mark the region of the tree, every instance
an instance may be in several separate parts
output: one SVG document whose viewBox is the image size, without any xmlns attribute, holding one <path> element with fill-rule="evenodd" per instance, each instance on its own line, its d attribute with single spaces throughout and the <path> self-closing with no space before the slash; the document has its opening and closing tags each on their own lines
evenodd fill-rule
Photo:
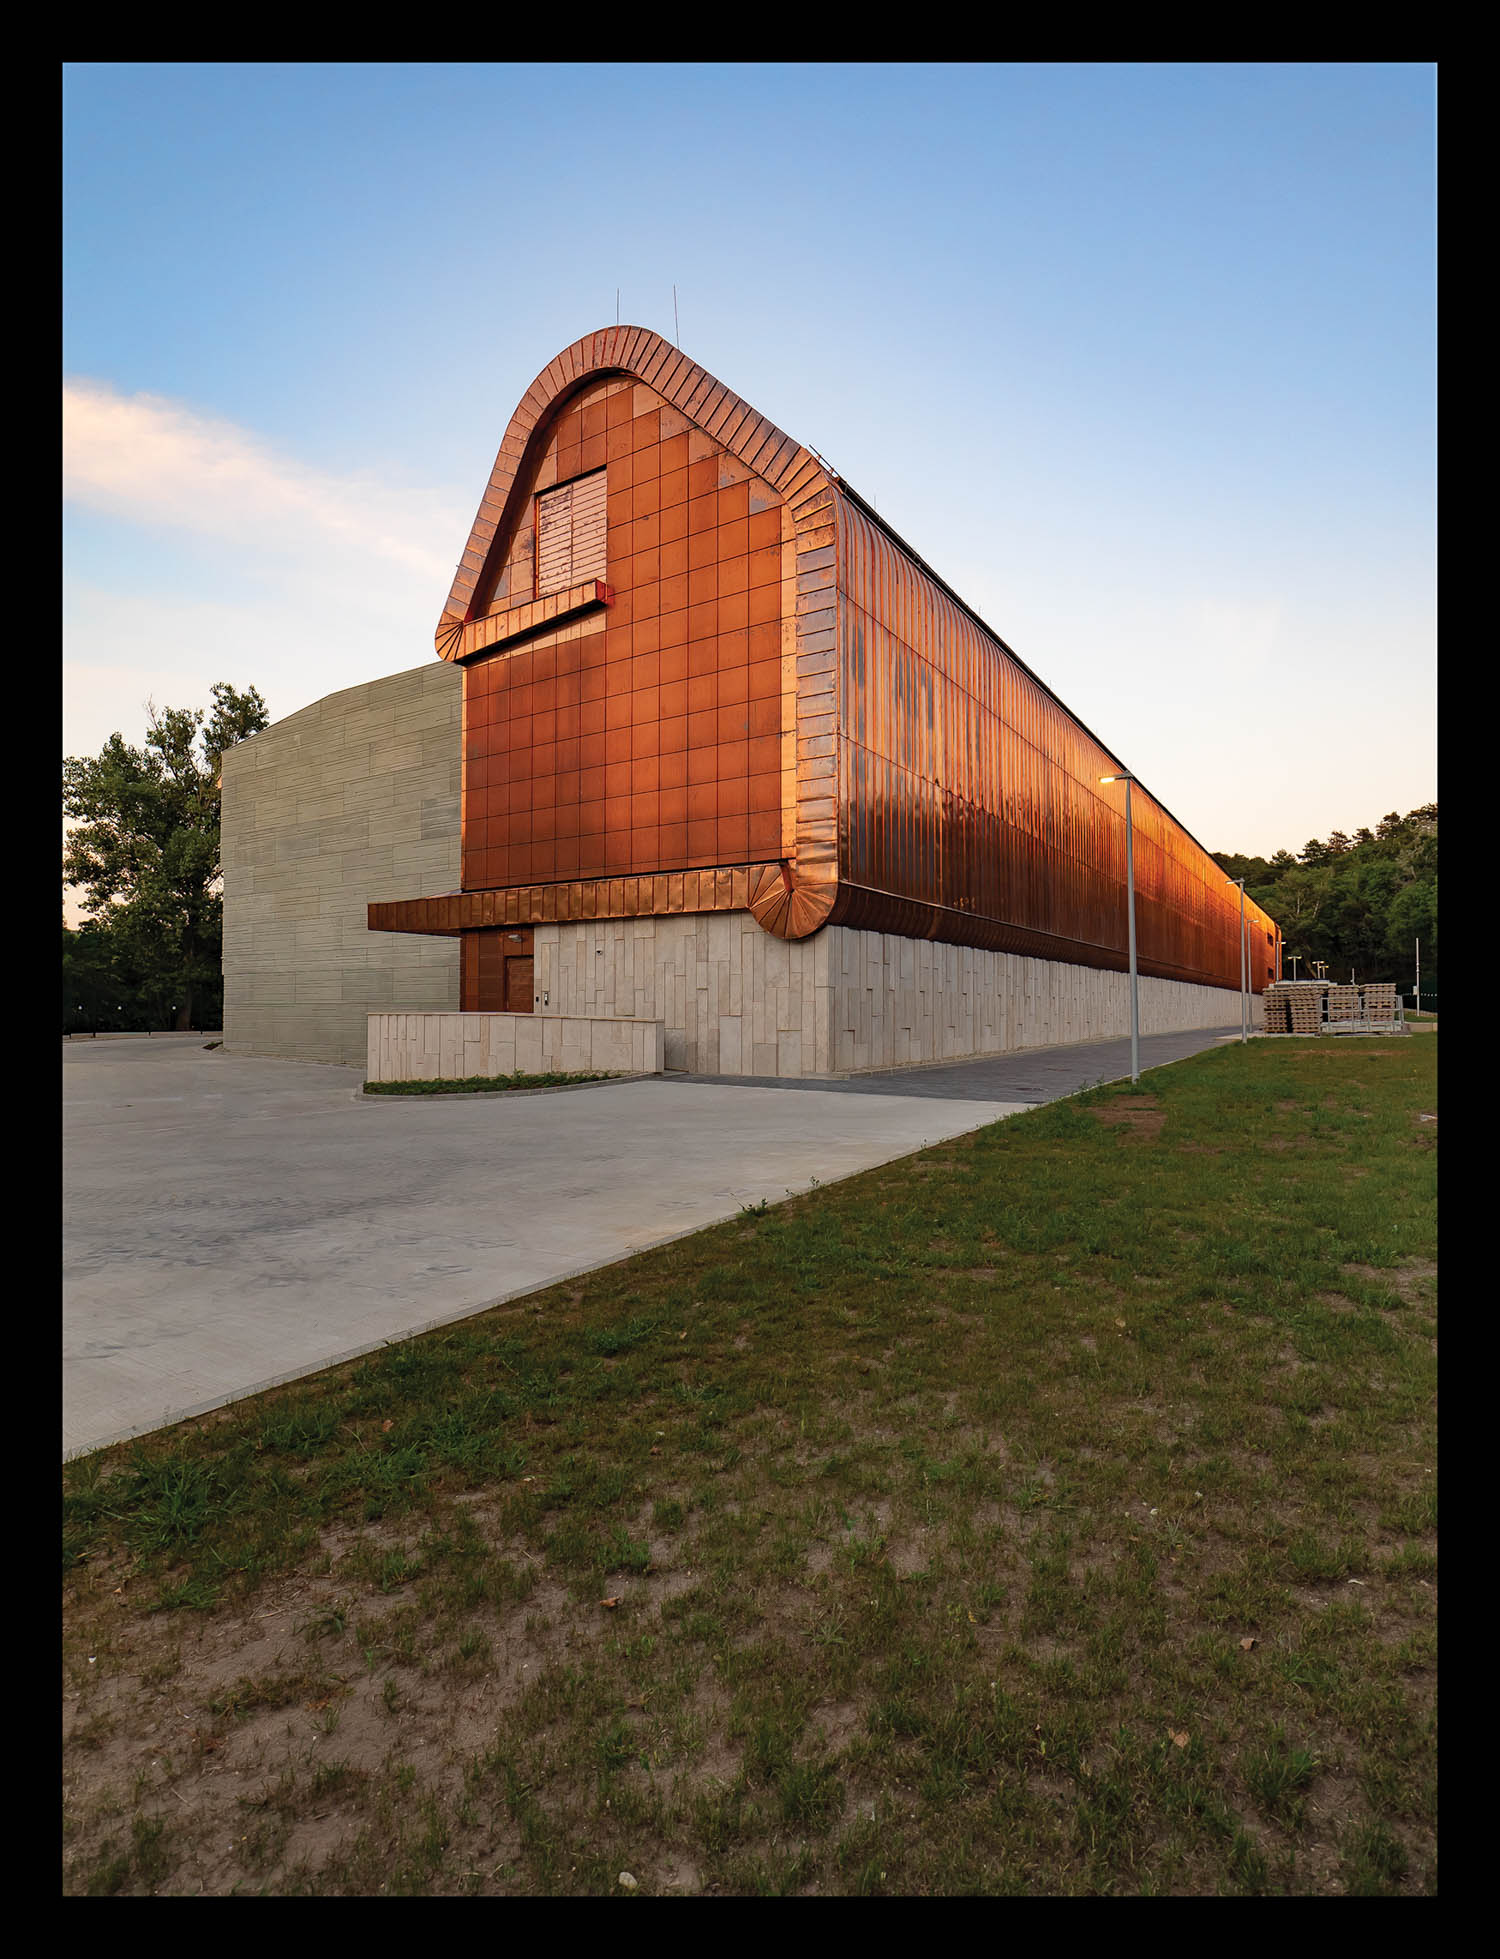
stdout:
<svg viewBox="0 0 1500 1959">
<path fill-rule="evenodd" d="M 134 1031 L 130 1024 L 138 1017 L 136 1001 L 116 968 L 113 944 L 106 926 L 89 920 L 78 931 L 63 926 L 63 1032 Z"/>
<path fill-rule="evenodd" d="M 1397 894 L 1388 912 L 1385 950 L 1393 967 L 1402 977 L 1415 971 L 1415 944 L 1420 939 L 1423 975 L 1429 985 L 1437 974 L 1437 883 L 1435 878 L 1410 883 Z"/>
<path fill-rule="evenodd" d="M 220 763 L 226 748 L 269 725 L 265 703 L 255 688 L 241 693 L 222 681 L 211 688 L 214 706 L 206 722 L 203 710 L 148 707 L 150 726 L 143 748 L 130 747 L 116 731 L 96 758 L 66 758 L 63 765 L 63 812 L 74 823 L 64 855 L 64 879 L 84 892 L 84 915 L 106 932 L 116 966 L 131 968 L 136 986 L 182 1029 L 191 1027 L 195 1004 L 221 985 L 222 900 L 220 894 Z"/>
<path fill-rule="evenodd" d="M 1265 882 L 1271 875 L 1271 867 L 1265 858 L 1243 856 L 1232 853 L 1212 852 L 1212 856 L 1224 871 L 1227 879 L 1232 882 L 1242 878 L 1246 880 L 1247 889 L 1252 885 Z"/>
<path fill-rule="evenodd" d="M 1277 851 L 1268 862 L 1264 881 L 1247 883 L 1248 895 L 1282 926 L 1287 954 L 1305 961 L 1326 960 L 1332 974 L 1344 979 L 1352 970 L 1359 979 L 1390 979 L 1409 986 L 1413 967 L 1413 939 L 1421 938 L 1424 978 L 1436 979 L 1437 887 L 1437 805 L 1429 804 L 1402 816 L 1390 811 L 1374 830 L 1357 829 L 1352 840 L 1337 830 L 1325 841 L 1311 840 L 1295 860 L 1287 851 Z"/>
</svg>

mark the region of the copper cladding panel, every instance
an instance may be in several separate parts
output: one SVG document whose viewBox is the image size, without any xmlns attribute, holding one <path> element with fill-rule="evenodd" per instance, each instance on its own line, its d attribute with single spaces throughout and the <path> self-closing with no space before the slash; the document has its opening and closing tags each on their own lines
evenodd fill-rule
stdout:
<svg viewBox="0 0 1500 1959">
<path fill-rule="evenodd" d="M 831 918 L 854 925 L 1112 968 L 1127 964 L 1124 784 L 1100 785 L 1118 765 L 1038 683 L 859 509 L 839 495 L 841 720 L 839 743 L 839 894 Z M 1143 973 L 1239 988 L 1239 898 L 1211 857 L 1136 783 L 1133 801 L 1138 960 Z M 1275 926 L 1257 907 L 1246 906 L 1251 943 Z M 1258 990 L 1265 960 L 1251 961 Z"/>
<path fill-rule="evenodd" d="M 561 882 L 500 890 L 451 893 L 435 898 L 371 903 L 367 909 L 368 930 L 465 937 L 497 928 L 620 917 L 666 915 L 688 912 L 757 910 L 757 895 L 783 878 L 780 864 L 704 868 L 666 876 Z"/>
<path fill-rule="evenodd" d="M 564 475 L 602 443 L 607 585 L 576 587 L 537 601 L 539 572 L 525 515 L 495 539 L 495 590 L 482 614 L 460 627 L 464 674 L 461 886 L 467 891 L 648 875 L 771 861 L 787 848 L 785 805 L 794 798 L 798 695 L 796 661 L 785 658 L 783 616 L 795 609 L 794 523 L 771 486 L 642 382 L 595 376 L 540 420 L 532 458 L 516 482 L 540 502 L 557 493 L 536 487 Z"/>
<path fill-rule="evenodd" d="M 552 624 L 562 624 L 610 603 L 613 594 L 602 580 L 590 579 L 537 600 L 512 603 L 456 629 L 454 658 L 467 659 L 539 631 Z"/>
</svg>

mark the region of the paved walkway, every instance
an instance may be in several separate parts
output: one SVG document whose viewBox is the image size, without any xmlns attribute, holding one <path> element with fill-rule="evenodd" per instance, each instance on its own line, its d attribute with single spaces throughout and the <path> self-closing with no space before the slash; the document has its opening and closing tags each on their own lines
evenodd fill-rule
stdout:
<svg viewBox="0 0 1500 1959">
<path fill-rule="evenodd" d="M 517 1097 L 364 1098 L 360 1070 L 212 1053 L 198 1035 L 65 1044 L 64 1454 L 75 1454 L 153 1429 L 731 1217 L 742 1207 L 825 1184 L 1128 1070 L 1128 1041 L 1034 1051 L 991 1061 L 834 1083 L 748 1082 L 672 1076 Z M 1215 1032 L 1142 1041 L 1142 1067 L 1181 1057 L 1225 1038 Z"/>
<path fill-rule="evenodd" d="M 838 1082 L 742 1077 L 673 1076 L 677 1082 L 740 1082 L 789 1090 L 966 1100 L 995 1099 L 1037 1104 L 1063 1097 L 1081 1089 L 1130 1075 L 1130 1041 L 1125 1039 L 1022 1050 L 995 1057 L 939 1065 L 869 1073 Z M 1226 1027 L 1142 1037 L 1139 1043 L 1141 1071 L 1175 1061 L 1238 1037 L 1238 1021 L 1232 1031 Z"/>
<path fill-rule="evenodd" d="M 542 1094 L 484 1098 L 363 1098 L 361 1071 L 205 1052 L 201 1037 L 65 1044 L 64 1453 L 74 1453 L 156 1427 L 733 1216 L 741 1207 L 829 1182 L 1016 1112 L 1019 1100 L 785 1095 L 771 1088 L 638 1080 Z"/>
</svg>

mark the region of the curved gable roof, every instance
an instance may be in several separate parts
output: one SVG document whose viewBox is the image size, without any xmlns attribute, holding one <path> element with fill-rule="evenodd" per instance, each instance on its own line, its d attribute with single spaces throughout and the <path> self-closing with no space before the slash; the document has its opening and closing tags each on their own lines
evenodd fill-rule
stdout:
<svg viewBox="0 0 1500 1959">
<path fill-rule="evenodd" d="M 435 634 L 436 651 L 447 661 L 458 656 L 464 624 L 473 616 L 476 597 L 499 567 L 491 559 L 507 536 L 525 493 L 526 463 L 558 408 L 588 382 L 623 374 L 648 385 L 791 503 L 832 482 L 818 459 L 656 332 L 632 326 L 618 326 L 588 334 L 560 353 L 534 380 L 510 421 Z"/>
</svg>

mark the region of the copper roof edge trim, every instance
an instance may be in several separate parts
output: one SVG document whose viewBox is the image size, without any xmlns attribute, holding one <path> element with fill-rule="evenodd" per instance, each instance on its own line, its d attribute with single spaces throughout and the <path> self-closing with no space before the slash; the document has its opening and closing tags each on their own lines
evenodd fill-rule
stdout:
<svg viewBox="0 0 1500 1959">
<path fill-rule="evenodd" d="M 481 561 L 477 570 L 468 570 L 462 557 L 433 638 L 438 656 L 451 661 L 451 624 L 471 624 L 495 568 L 494 560 L 518 484 L 547 425 L 571 396 L 595 381 L 619 376 L 655 388 L 681 414 L 703 426 L 690 404 L 697 397 L 700 409 L 729 418 L 740 405 L 746 411 L 726 448 L 754 470 L 740 449 L 755 448 L 765 461 L 778 465 L 801 454 L 829 489 L 832 481 L 809 453 L 783 434 L 790 455 L 764 452 L 764 430 L 772 425 L 724 383 L 653 329 L 623 324 L 586 333 L 547 363 L 523 393 L 509 419 L 475 522 L 484 517 L 495 528 L 484 538 L 472 527 L 463 554 L 475 553 Z"/>
</svg>

